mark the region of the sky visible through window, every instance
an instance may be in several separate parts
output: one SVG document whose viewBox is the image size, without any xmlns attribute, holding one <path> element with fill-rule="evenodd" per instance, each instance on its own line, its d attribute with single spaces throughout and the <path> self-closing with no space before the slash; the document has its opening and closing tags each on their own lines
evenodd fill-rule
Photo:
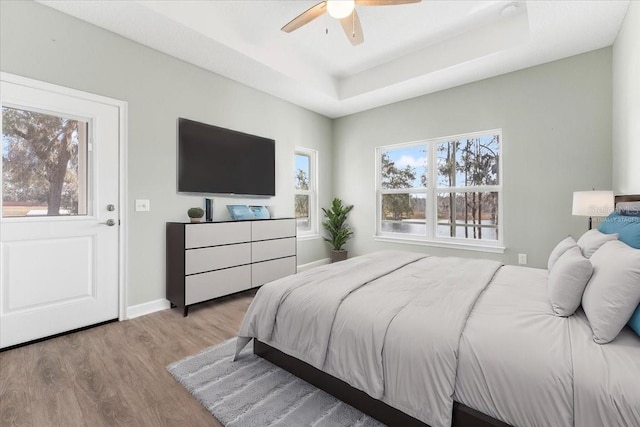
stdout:
<svg viewBox="0 0 640 427">
<path fill-rule="evenodd" d="M 422 187 L 421 182 L 421 176 L 426 175 L 427 150 L 427 146 L 414 146 L 410 147 L 383 151 L 389 156 L 389 160 L 394 163 L 395 167 L 399 169 L 404 169 L 409 165 L 415 172 L 415 178 L 413 182 L 413 188 L 418 188 Z"/>
<path fill-rule="evenodd" d="M 297 155 L 295 157 L 295 169 L 296 171 L 300 169 L 307 175 L 305 176 L 309 176 L 309 156 Z"/>
</svg>

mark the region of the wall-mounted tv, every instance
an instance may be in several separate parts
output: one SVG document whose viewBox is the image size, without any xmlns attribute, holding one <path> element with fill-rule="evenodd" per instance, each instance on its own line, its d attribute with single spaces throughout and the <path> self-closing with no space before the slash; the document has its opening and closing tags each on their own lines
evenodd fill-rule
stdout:
<svg viewBox="0 0 640 427">
<path fill-rule="evenodd" d="M 178 118 L 178 192 L 195 193 L 243 195 L 258 196 L 275 196 L 275 140 L 247 134 L 186 119 Z"/>
</svg>

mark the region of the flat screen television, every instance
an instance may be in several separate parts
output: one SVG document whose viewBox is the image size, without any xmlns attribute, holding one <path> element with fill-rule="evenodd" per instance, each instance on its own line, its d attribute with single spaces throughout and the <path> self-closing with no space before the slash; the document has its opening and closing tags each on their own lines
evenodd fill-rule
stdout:
<svg viewBox="0 0 640 427">
<path fill-rule="evenodd" d="M 181 118 L 178 118 L 178 192 L 192 193 L 225 194 L 255 196 L 275 196 L 275 140 L 257 136 Z"/>
</svg>

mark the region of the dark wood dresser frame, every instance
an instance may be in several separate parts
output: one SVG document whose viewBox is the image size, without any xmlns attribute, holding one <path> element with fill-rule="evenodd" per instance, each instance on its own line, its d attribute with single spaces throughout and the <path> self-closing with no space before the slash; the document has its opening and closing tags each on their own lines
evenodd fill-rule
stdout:
<svg viewBox="0 0 640 427">
<path fill-rule="evenodd" d="M 379 400 L 373 398 L 362 391 L 354 388 L 345 382 L 322 371 L 302 361 L 284 353 L 254 338 L 254 353 L 341 400 L 389 426 L 394 427 L 429 427 L 428 425 Z M 459 403 L 454 402 L 452 427 L 510 427 L 509 425 Z"/>
</svg>

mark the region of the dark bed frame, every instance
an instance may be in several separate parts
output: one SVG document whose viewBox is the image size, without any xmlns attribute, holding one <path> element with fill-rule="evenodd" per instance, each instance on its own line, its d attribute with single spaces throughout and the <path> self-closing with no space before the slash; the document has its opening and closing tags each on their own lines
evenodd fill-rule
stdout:
<svg viewBox="0 0 640 427">
<path fill-rule="evenodd" d="M 304 362 L 278 350 L 254 338 L 254 353 L 289 372 L 361 411 L 366 414 L 391 427 L 429 427 L 428 425 L 379 400 L 372 398 L 364 392 L 353 387 L 345 382 L 322 371 Z M 510 427 L 509 425 L 457 402 L 454 402 L 452 427 Z"/>
<path fill-rule="evenodd" d="M 345 382 L 322 371 L 304 362 L 278 350 L 254 338 L 254 353 L 341 400 L 389 426 L 408 427 L 429 427 L 428 425 L 379 400 L 373 398 L 362 391 L 354 388 Z M 510 427 L 508 424 L 454 401 L 452 427 Z M 640 195 L 627 195 L 623 196 L 615 196 L 615 203 L 630 201 L 640 201 Z"/>
</svg>

